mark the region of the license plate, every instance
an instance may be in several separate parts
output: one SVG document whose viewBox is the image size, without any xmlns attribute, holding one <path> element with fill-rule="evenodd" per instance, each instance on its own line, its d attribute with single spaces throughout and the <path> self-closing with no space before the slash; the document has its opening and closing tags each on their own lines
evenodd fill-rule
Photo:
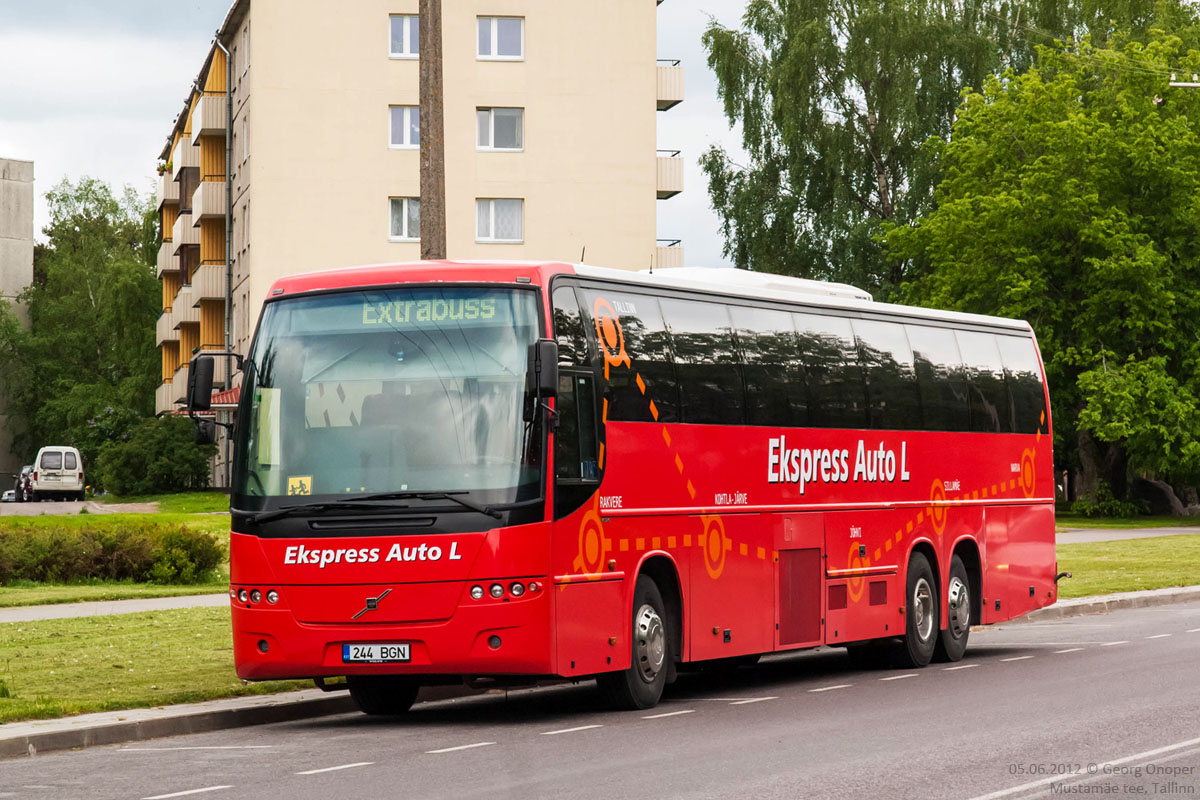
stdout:
<svg viewBox="0 0 1200 800">
<path fill-rule="evenodd" d="M 349 663 L 358 662 L 371 663 L 408 662 L 410 658 L 410 643 L 392 643 L 390 644 L 343 644 L 343 663 Z"/>
<path fill-rule="evenodd" d="M 43 480 L 50 481 L 59 481 L 61 476 L 54 475 L 45 475 Z"/>
</svg>

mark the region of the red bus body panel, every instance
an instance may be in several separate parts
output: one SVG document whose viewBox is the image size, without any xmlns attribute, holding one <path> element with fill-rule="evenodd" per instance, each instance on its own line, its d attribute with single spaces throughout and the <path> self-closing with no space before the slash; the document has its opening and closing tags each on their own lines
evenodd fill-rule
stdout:
<svg viewBox="0 0 1200 800">
<path fill-rule="evenodd" d="M 528 675 L 576 677 L 629 667 L 633 582 L 650 564 L 673 575 L 678 587 L 682 660 L 693 661 L 903 635 L 907 563 L 915 549 L 926 553 L 938 577 L 942 627 L 952 556 L 974 552 L 981 576 L 982 623 L 1008 620 L 1056 601 L 1052 452 L 1047 399 L 1045 419 L 1035 435 L 754 427 L 606 421 L 604 481 L 590 501 L 561 520 L 476 533 L 267 540 L 234 532 L 231 547 L 231 587 L 279 591 L 276 605 L 233 602 L 235 659 L 239 676 L 249 679 L 367 674 Z M 277 282 L 271 295 L 412 282 L 534 283 L 546 298 L 551 276 L 575 272 L 566 264 L 433 264 L 369 267 L 296 275 Z M 341 662 L 341 644 L 411 642 L 410 664 L 348 665 Z M 540 582 L 542 590 L 516 598 L 472 600 L 469 587 L 518 580 Z M 390 594 L 360 618 L 351 618 L 387 589 Z M 643 394 L 652 403 L 656 387 L 647 383 Z M 806 470 L 813 476 L 801 483 L 794 473 Z"/>
</svg>

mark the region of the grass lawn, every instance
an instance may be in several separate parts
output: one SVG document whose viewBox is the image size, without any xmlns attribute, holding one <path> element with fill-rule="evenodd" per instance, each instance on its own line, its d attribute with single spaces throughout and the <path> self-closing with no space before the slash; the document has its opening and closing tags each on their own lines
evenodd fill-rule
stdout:
<svg viewBox="0 0 1200 800">
<path fill-rule="evenodd" d="M 157 502 L 159 511 L 170 513 L 196 513 L 229 512 L 229 495 L 218 492 L 187 492 L 174 494 L 137 496 L 125 496 L 103 495 L 93 498 L 98 503 L 138 503 Z"/>
<path fill-rule="evenodd" d="M 289 681 L 244 684 L 234 673 L 229 608 L 201 608 L 99 617 L 0 624 L 0 723 L 24 719 L 60 717 L 71 714 L 188 702 L 311 687 L 309 682 Z"/>
<path fill-rule="evenodd" d="M 1141 516 L 1130 518 L 1091 518 L 1068 514 L 1056 514 L 1056 528 L 1060 530 L 1068 528 L 1093 529 L 1121 529 L 1190 526 L 1200 526 L 1200 517 L 1146 516 Z"/>
<path fill-rule="evenodd" d="M 1057 550 L 1059 571 L 1071 571 L 1074 576 L 1059 583 L 1059 597 L 1066 598 L 1130 591 L 1200 584 L 1200 535 L 1175 535 L 1169 536 L 1105 542 L 1059 544 Z"/>
</svg>

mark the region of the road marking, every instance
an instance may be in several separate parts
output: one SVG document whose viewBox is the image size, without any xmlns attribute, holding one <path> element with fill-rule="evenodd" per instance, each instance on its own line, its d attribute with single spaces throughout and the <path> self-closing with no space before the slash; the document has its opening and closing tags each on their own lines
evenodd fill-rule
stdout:
<svg viewBox="0 0 1200 800">
<path fill-rule="evenodd" d="M 943 671 L 952 671 L 965 669 L 972 668 L 979 666 L 979 665 L 975 663 L 960 665 L 949 667 L 943 668 Z"/>
<path fill-rule="evenodd" d="M 203 793 L 232 788 L 232 784 L 215 786 L 158 795 L 143 798 L 143 800 L 166 800 L 166 798 L 172 798 Z"/>
<path fill-rule="evenodd" d="M 1195 633 L 1200 632 L 1200 628 L 1196 628 L 1194 629 L 1190 629 L 1185 632 L 1190 633 Z"/>
<path fill-rule="evenodd" d="M 1149 758 L 1200 744 L 1200 738 L 1196 738 L 1106 762 L 1097 765 L 1098 773 L 1103 774 L 1109 774 L 1108 769 L 1128 763 Z M 971 800 L 997 800 L 1051 784 L 1064 782 L 1062 775 L 1048 777 L 1035 781 L 971 798 Z"/>
<path fill-rule="evenodd" d="M 492 745 L 497 744 L 494 742 L 478 742 L 470 744 L 451 747 L 427 751 L 427 754 L 437 754 L 458 751 Z"/>
<path fill-rule="evenodd" d="M 889 681 L 909 678 L 918 676 L 916 673 L 907 673 L 909 674 L 904 674 L 885 677 L 878 679 L 884 681 Z"/>
<path fill-rule="evenodd" d="M 225 750 L 248 749 L 270 749 L 273 745 L 251 745 L 249 746 L 188 746 L 166 747 L 131 747 L 119 748 L 119 752 L 151 752 L 174 751 L 203 750 Z"/>
<path fill-rule="evenodd" d="M 834 685 L 807 690 L 811 693 L 816 693 L 823 692 L 845 688 L 851 688 L 852 684 L 842 684 L 838 685 Z"/>
<path fill-rule="evenodd" d="M 1158 639 L 1170 637 L 1173 634 L 1167 633 L 1155 635 L 1144 637 L 1148 640 L 1153 639 Z"/>
<path fill-rule="evenodd" d="M 545 732 L 542 732 L 541 735 L 554 735 L 575 732 L 602 727 L 600 724 L 591 724 L 593 725 L 588 725 Z"/>
<path fill-rule="evenodd" d="M 643 719 L 656 719 L 686 714 L 694 713 L 694 709 L 687 709 L 678 711 L 661 713 L 652 715 L 644 716 Z"/>
<path fill-rule="evenodd" d="M 1120 645 L 1124 644 L 1129 643 L 1128 640 L 1124 640 L 1120 641 L 1116 641 L 1104 643 L 1099 646 L 1106 647 Z"/>
<path fill-rule="evenodd" d="M 1001 662 L 1010 662 L 1031 659 L 1035 657 L 1031 655 L 1026 655 L 1022 656 L 1012 657 L 1000 659 Z"/>
<path fill-rule="evenodd" d="M 1080 647 L 1075 647 L 1062 650 L 1054 651 L 1055 654 L 1061 654 L 1075 652 L 1084 650 L 1086 648 Z"/>
<path fill-rule="evenodd" d="M 769 697 L 752 698 L 735 701 L 730 703 L 730 705 L 737 705 L 748 704 L 771 700 L 778 699 L 778 696 L 767 696 Z"/>
<path fill-rule="evenodd" d="M 317 769 L 298 772 L 294 773 L 297 775 L 310 775 L 329 772 L 365 766 L 372 765 L 376 762 L 356 762 L 347 764 Z"/>
</svg>

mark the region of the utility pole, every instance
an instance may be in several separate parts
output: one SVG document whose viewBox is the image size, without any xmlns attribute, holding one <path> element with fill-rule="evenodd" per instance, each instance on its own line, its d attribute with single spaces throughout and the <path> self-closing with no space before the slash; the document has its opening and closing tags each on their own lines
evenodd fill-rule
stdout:
<svg viewBox="0 0 1200 800">
<path fill-rule="evenodd" d="M 420 255 L 423 260 L 446 258 L 445 168 L 442 77 L 441 0 L 419 0 L 419 58 L 420 80 L 419 132 L 421 169 L 420 176 Z"/>
</svg>

